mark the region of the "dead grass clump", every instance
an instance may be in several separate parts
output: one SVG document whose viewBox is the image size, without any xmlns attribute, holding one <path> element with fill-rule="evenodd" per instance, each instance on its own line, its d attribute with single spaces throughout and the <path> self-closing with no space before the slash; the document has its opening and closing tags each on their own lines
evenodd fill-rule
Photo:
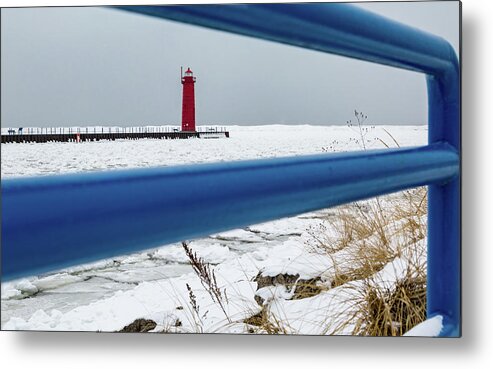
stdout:
<svg viewBox="0 0 493 369">
<path fill-rule="evenodd" d="M 412 328 L 426 319 L 426 282 L 425 278 L 408 276 L 403 279 L 398 281 L 392 288 L 386 288 L 376 287 L 370 283 L 366 283 L 362 289 L 362 300 L 359 305 L 358 312 L 360 317 L 353 334 L 369 336 L 400 336 Z"/>
<path fill-rule="evenodd" d="M 322 243 L 318 235 L 318 252 L 322 251 L 331 257 L 333 264 L 333 276 L 331 282 L 331 288 L 348 285 L 344 288 L 356 289 L 352 296 L 360 296 L 353 301 L 348 302 L 349 310 L 345 312 L 347 319 L 334 330 L 333 334 L 345 332 L 351 327 L 353 334 L 375 336 L 399 336 L 426 319 L 426 250 L 422 241 L 426 236 L 427 188 L 418 188 L 356 204 L 347 205 L 337 208 L 335 214 L 327 219 L 328 235 Z M 391 285 L 378 280 L 378 273 L 396 258 L 401 258 L 406 265 L 405 277 L 401 277 Z"/>
</svg>

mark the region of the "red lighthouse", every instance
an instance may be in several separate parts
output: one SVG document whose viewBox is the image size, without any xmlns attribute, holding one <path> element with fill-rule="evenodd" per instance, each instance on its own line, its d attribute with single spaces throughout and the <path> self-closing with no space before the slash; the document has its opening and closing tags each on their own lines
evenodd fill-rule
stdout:
<svg viewBox="0 0 493 369">
<path fill-rule="evenodd" d="M 194 86 L 196 79 L 193 75 L 193 73 L 189 67 L 186 71 L 184 76 L 181 76 L 181 82 L 183 86 L 182 116 L 182 131 L 195 131 L 195 107 L 194 90 Z"/>
</svg>

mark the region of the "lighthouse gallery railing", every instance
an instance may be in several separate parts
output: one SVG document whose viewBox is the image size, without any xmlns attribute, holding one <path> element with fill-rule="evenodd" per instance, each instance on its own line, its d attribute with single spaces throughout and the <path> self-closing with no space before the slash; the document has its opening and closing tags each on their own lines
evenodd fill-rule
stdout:
<svg viewBox="0 0 493 369">
<path fill-rule="evenodd" d="M 2 180 L 2 280 L 6 280 L 135 251 L 301 213 L 423 185 L 429 185 L 427 317 L 443 316 L 442 336 L 460 336 L 460 76 L 457 58 L 451 46 L 442 39 L 349 5 L 335 4 L 286 4 L 123 7 L 131 11 L 341 55 L 424 73 L 427 79 L 429 115 L 429 144 L 423 147 L 223 163 Z"/>
</svg>

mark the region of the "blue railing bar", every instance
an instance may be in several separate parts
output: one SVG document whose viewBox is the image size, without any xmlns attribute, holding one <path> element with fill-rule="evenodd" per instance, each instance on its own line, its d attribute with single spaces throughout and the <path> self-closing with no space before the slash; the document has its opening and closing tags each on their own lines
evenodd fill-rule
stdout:
<svg viewBox="0 0 493 369">
<path fill-rule="evenodd" d="M 349 4 L 327 3 L 304 3 L 300 4 L 241 4 L 154 6 L 118 6 L 119 9 L 235 33 L 344 56 L 355 58 L 433 75 L 439 75 L 453 69 L 455 53 L 448 42 L 439 37 L 405 25 Z"/>
<path fill-rule="evenodd" d="M 458 153 L 447 144 L 436 144 L 424 147 L 258 160 L 223 163 L 103 172 L 2 180 L 2 278 L 6 280 L 36 274 L 126 253 L 134 252 L 186 239 L 191 239 L 226 230 L 298 214 L 431 183 L 442 184 L 453 179 L 458 173 Z"/>
</svg>

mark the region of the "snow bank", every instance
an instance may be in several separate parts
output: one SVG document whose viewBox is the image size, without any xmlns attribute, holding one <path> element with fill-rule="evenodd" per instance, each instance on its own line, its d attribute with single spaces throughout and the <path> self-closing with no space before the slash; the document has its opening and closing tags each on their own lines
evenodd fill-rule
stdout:
<svg viewBox="0 0 493 369">
<path fill-rule="evenodd" d="M 428 319 L 420 324 L 416 326 L 404 334 L 404 336 L 412 336 L 431 337 L 435 337 L 439 335 L 443 327 L 443 317 L 439 315 L 435 316 L 435 317 Z"/>
</svg>

